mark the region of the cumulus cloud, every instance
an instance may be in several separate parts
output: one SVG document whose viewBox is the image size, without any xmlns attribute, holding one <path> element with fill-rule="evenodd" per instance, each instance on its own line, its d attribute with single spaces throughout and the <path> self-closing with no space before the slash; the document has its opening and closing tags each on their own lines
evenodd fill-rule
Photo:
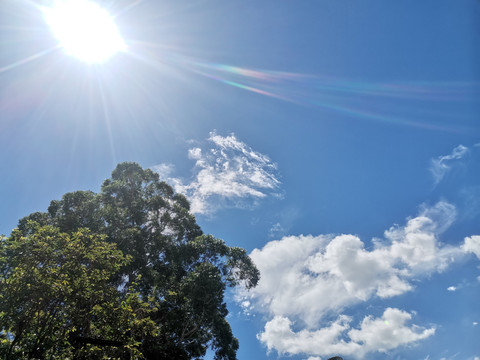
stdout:
<svg viewBox="0 0 480 360">
<path fill-rule="evenodd" d="M 385 352 L 403 345 L 418 341 L 432 336 L 435 332 L 435 328 L 424 328 L 414 325 L 410 326 L 406 324 L 412 319 L 412 314 L 395 308 L 387 308 L 381 318 L 376 319 L 369 316 L 364 319 L 361 324 L 360 329 L 354 329 L 349 332 L 349 337 L 357 343 L 363 344 L 363 352 L 367 352 L 376 351 Z"/>
<path fill-rule="evenodd" d="M 192 179 L 188 181 L 178 178 L 168 177 L 167 181 L 173 184 L 176 191 L 185 194 L 191 202 L 191 212 L 199 214 L 211 214 L 223 206 L 228 207 L 249 207 L 257 201 L 269 195 L 280 195 L 278 190 L 280 183 L 277 177 L 277 167 L 267 156 L 255 151 L 249 146 L 240 140 L 233 134 L 225 137 L 212 132 L 208 139 L 208 147 L 195 147 L 188 150 L 188 158 L 195 161 Z M 161 165 L 151 168 L 159 171 L 171 170 L 168 166 Z"/>
<path fill-rule="evenodd" d="M 416 217 L 408 220 L 406 225 L 403 227 L 394 226 L 385 232 L 385 237 L 392 242 L 388 247 L 388 256 L 391 257 L 391 264 L 399 260 L 406 266 L 405 270 L 410 274 L 423 273 L 429 273 L 433 271 L 440 271 L 446 268 L 456 257 L 462 253 L 461 249 L 445 246 L 441 247 L 437 237 L 446 230 L 453 222 L 456 216 L 456 210 L 453 205 L 443 201 L 430 208 L 424 208 L 420 214 Z"/>
<path fill-rule="evenodd" d="M 250 255 L 260 271 L 261 277 L 259 285 L 248 293 L 239 293 L 239 302 L 248 299 L 249 311 L 259 311 L 271 317 L 259 338 L 270 350 L 274 349 L 281 353 L 321 356 L 333 353 L 357 356 L 373 351 L 384 351 L 431 336 L 434 332 L 433 328 L 425 329 L 406 325 L 412 315 L 399 309 L 387 309 L 381 318 L 365 317 L 359 329 L 349 329 L 351 319 L 341 314 L 349 307 L 375 298 L 386 299 L 414 290 L 415 281 L 446 269 L 448 265 L 470 253 L 480 254 L 480 236 L 472 236 L 459 246 L 443 245 L 438 238 L 456 218 L 455 206 L 442 201 L 430 207 L 423 207 L 417 217 L 408 219 L 405 225 L 392 227 L 386 231 L 382 240 L 375 239 L 373 248 L 367 249 L 364 242 L 357 236 L 351 235 L 288 236 L 278 240 L 268 242 L 262 249 L 255 249 Z M 325 321 L 332 314 L 339 314 L 338 320 L 326 325 Z M 294 322 L 297 327 L 304 330 L 293 331 Z M 398 334 L 397 340 L 392 340 L 393 334 Z"/>
<path fill-rule="evenodd" d="M 281 354 L 288 354 L 292 355 L 306 353 L 315 355 L 344 354 L 351 354 L 357 351 L 362 347 L 358 344 L 353 342 L 347 342 L 340 338 L 350 327 L 351 318 L 345 316 L 341 316 L 336 320 L 320 330 L 311 331 L 306 329 L 295 332 L 292 328 L 292 323 L 287 317 L 277 316 L 270 321 L 266 323 L 264 331 L 258 336 L 261 342 L 265 343 L 269 350 L 275 349 Z"/>
<path fill-rule="evenodd" d="M 287 317 L 277 316 L 267 323 L 264 330 L 258 337 L 266 345 L 269 350 L 276 349 L 279 353 L 292 355 L 306 353 L 318 356 L 327 356 L 335 354 L 340 354 L 357 357 L 361 357 L 370 352 L 374 351 L 385 352 L 403 345 L 413 343 L 427 338 L 435 334 L 435 328 L 425 328 L 408 324 L 412 318 L 412 314 L 395 308 L 387 308 L 381 317 L 377 318 L 369 316 L 365 317 L 358 328 L 350 328 L 352 318 L 342 315 L 322 329 L 312 330 L 305 329 L 295 332 L 292 328 L 292 323 Z"/>
<path fill-rule="evenodd" d="M 253 299 L 252 304 L 274 315 L 291 315 L 300 317 L 304 322 L 314 324 L 328 312 L 340 310 L 346 306 L 365 301 L 373 297 L 388 298 L 413 290 L 411 280 L 419 276 L 442 270 L 466 251 L 457 247 L 441 246 L 438 240 L 439 232 L 446 229 L 428 216 L 435 214 L 437 221 L 454 218 L 455 209 L 452 205 L 441 202 L 431 208 L 425 209 L 416 217 L 408 220 L 405 226 L 396 226 L 386 231 L 384 241 L 377 241 L 373 250 L 365 250 L 365 244 L 355 235 L 288 236 L 280 240 L 270 241 L 261 249 L 256 249 L 250 254 L 262 274 L 259 285 L 247 295 Z M 471 249 L 469 244 L 466 249 Z"/>
<path fill-rule="evenodd" d="M 436 159 L 432 159 L 430 169 L 430 171 L 434 179 L 434 185 L 438 184 L 444 177 L 448 171 L 450 171 L 453 161 L 461 159 L 468 153 L 468 148 L 462 145 L 457 145 L 449 155 L 440 156 Z"/>
<path fill-rule="evenodd" d="M 468 253 L 472 253 L 476 255 L 479 260 L 480 258 L 480 237 L 479 235 L 475 235 L 470 237 L 465 238 L 465 240 L 463 246 L 463 250 Z"/>
</svg>

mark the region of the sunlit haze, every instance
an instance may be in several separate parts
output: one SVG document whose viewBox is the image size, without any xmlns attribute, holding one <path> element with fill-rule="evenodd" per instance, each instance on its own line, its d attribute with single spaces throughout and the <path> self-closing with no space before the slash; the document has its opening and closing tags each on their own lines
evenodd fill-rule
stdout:
<svg viewBox="0 0 480 360">
<path fill-rule="evenodd" d="M 55 2 L 53 6 L 44 9 L 45 18 L 51 29 L 66 53 L 88 63 L 101 63 L 106 61 L 118 52 L 126 49 L 126 44 L 120 35 L 112 18 L 106 10 L 102 8 L 97 4 L 86 0 L 67 0 Z"/>
</svg>

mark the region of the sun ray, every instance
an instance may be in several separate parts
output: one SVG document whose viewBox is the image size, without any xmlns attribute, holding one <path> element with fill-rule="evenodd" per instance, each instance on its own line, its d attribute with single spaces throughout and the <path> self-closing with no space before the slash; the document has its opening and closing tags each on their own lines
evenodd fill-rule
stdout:
<svg viewBox="0 0 480 360">
<path fill-rule="evenodd" d="M 112 120 L 110 115 L 109 108 L 107 102 L 106 93 L 102 81 L 101 77 L 97 77 L 97 82 L 100 95 L 101 105 L 105 124 L 107 128 L 107 135 L 111 153 L 111 156 L 114 162 L 117 162 L 116 156 L 116 152 L 115 143 L 113 137 L 112 124 Z"/>
<path fill-rule="evenodd" d="M 20 66 L 28 63 L 38 59 L 58 49 L 60 47 L 56 46 L 51 48 L 40 51 L 32 55 L 17 61 L 13 63 L 0 68 L 0 73 L 2 73 L 16 68 Z"/>
</svg>

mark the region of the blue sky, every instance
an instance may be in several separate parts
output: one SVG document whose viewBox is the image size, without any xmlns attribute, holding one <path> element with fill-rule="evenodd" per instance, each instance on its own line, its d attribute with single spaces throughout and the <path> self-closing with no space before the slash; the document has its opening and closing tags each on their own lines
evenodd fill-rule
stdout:
<svg viewBox="0 0 480 360">
<path fill-rule="evenodd" d="M 249 251 L 263 275 L 259 287 L 248 293 L 240 291 L 228 293 L 229 319 L 240 342 L 239 359 L 273 359 L 316 360 L 339 354 L 346 359 L 480 359 L 480 297 L 480 84 L 478 34 L 480 29 L 480 2 L 476 0 L 387 0 L 244 1 L 106 1 L 102 4 L 111 12 L 128 48 L 101 65 L 89 65 L 64 53 L 46 23 L 41 10 L 49 1 L 4 0 L 0 4 L 0 195 L 0 232 L 8 236 L 18 219 L 34 211 L 42 211 L 69 190 L 97 190 L 119 161 L 134 161 L 154 170 L 192 200 L 192 207 L 203 230 Z"/>
</svg>

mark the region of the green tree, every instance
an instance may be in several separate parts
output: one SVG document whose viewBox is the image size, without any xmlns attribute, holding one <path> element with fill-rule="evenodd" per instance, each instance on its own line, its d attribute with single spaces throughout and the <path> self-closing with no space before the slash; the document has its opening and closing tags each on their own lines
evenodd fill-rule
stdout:
<svg viewBox="0 0 480 360">
<path fill-rule="evenodd" d="M 25 237 L 37 233 L 29 224 L 33 221 L 44 226 L 51 226 L 66 234 L 73 234 L 86 227 L 94 234 L 101 234 L 107 243 L 115 245 L 129 261 L 123 262 L 118 269 L 112 269 L 109 285 L 116 288 L 120 300 L 128 294 L 137 293 L 137 304 L 149 309 L 143 314 L 144 324 L 155 324 L 155 328 L 137 332 L 133 338 L 136 344 L 136 349 L 148 359 L 195 359 L 203 357 L 209 347 L 215 350 L 216 359 L 235 359 L 238 343 L 226 319 L 228 312 L 224 299 L 226 287 L 240 285 L 249 288 L 255 286 L 259 278 L 259 273 L 244 249 L 227 246 L 224 241 L 204 234 L 189 210 L 189 203 L 183 195 L 175 193 L 169 185 L 159 180 L 158 174 L 142 168 L 137 163 L 122 163 L 112 172 L 112 177 L 104 182 L 100 193 L 81 191 L 65 194 L 61 200 L 51 202 L 47 213 L 34 213 L 19 221 L 18 233 Z"/>
<path fill-rule="evenodd" d="M 132 333 L 149 329 L 154 333 L 155 329 L 147 315 L 150 308 L 134 293 L 120 294 L 111 279 L 129 261 L 115 245 L 105 241 L 103 236 L 96 235 L 85 229 L 79 230 L 70 235 L 50 226 L 41 227 L 36 223 L 31 222 L 25 225 L 30 234 L 24 235 L 18 230 L 14 230 L 9 238 L 0 241 L 0 308 L 1 342 L 0 353 L 4 359 L 91 358 L 102 358 L 102 356 L 129 356 L 136 353 L 138 346 Z M 136 317 L 140 314 L 143 319 L 139 322 Z"/>
</svg>

